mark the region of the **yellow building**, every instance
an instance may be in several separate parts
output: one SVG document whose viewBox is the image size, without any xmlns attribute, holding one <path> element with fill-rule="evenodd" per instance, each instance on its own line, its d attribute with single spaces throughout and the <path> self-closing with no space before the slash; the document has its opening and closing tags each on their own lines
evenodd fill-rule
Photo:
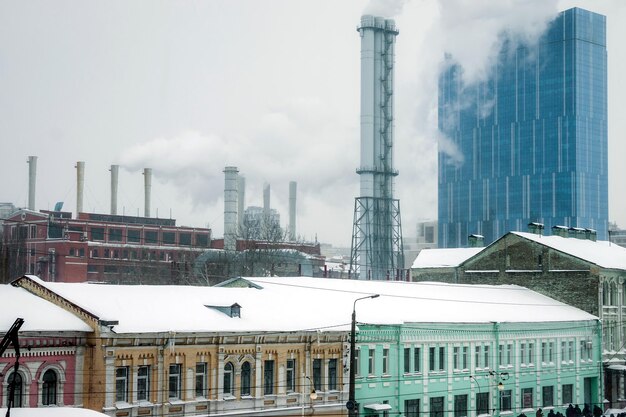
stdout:
<svg viewBox="0 0 626 417">
<path fill-rule="evenodd" d="M 76 314 L 91 326 L 94 332 L 87 337 L 84 359 L 84 407 L 121 417 L 144 416 L 256 415 L 263 416 L 304 415 L 341 415 L 346 413 L 348 379 L 344 348 L 348 336 L 344 318 L 319 317 L 313 309 L 295 310 L 303 301 L 251 284 L 246 287 L 133 286 L 44 282 L 35 276 L 24 276 L 13 283 Z M 336 330 L 327 326 L 343 324 Z"/>
</svg>

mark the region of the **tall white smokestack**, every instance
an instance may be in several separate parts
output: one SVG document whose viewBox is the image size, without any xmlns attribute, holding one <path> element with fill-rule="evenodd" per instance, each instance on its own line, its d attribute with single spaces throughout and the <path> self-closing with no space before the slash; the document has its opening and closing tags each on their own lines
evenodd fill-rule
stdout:
<svg viewBox="0 0 626 417">
<path fill-rule="evenodd" d="M 77 185 L 76 208 L 76 217 L 78 219 L 79 213 L 83 212 L 84 185 L 84 181 L 85 163 L 84 161 L 78 161 L 75 167 L 77 171 Z"/>
<path fill-rule="evenodd" d="M 145 208 L 144 217 L 150 217 L 151 205 L 150 206 L 151 198 L 151 191 L 152 169 L 150 168 L 144 168 L 144 173 L 143 171 L 144 178 L 145 200 Z"/>
<path fill-rule="evenodd" d="M 292 242 L 296 240 L 296 200 L 297 184 L 294 180 L 289 183 L 289 223 L 288 228 L 289 234 L 289 238 Z"/>
<path fill-rule="evenodd" d="M 28 160 L 29 168 L 29 190 L 28 205 L 28 209 L 34 211 L 35 209 L 36 182 L 37 160 L 37 156 L 29 156 Z"/>
<path fill-rule="evenodd" d="M 270 227 L 270 194 L 271 196 L 270 187 L 270 183 L 264 183 L 263 194 L 263 212 L 262 227 L 264 236 L 268 236 L 268 232 Z"/>
<path fill-rule="evenodd" d="M 243 230 L 243 222 L 245 206 L 245 177 L 240 175 L 238 178 L 238 223 L 239 230 Z"/>
<path fill-rule="evenodd" d="M 227 166 L 224 170 L 225 177 L 224 200 L 224 249 L 228 251 L 236 251 L 236 246 L 238 213 L 238 168 L 231 166 Z"/>
<path fill-rule="evenodd" d="M 110 171 L 111 173 L 111 204 L 110 215 L 117 215 L 117 201 L 118 183 L 119 165 L 111 165 Z"/>
</svg>

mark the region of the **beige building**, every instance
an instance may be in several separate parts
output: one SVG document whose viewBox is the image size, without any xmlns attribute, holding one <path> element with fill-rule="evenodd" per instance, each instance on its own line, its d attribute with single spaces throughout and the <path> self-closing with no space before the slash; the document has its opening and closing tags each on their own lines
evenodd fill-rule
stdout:
<svg viewBox="0 0 626 417">
<path fill-rule="evenodd" d="M 343 353 L 348 334 L 344 327 L 338 330 L 325 329 L 330 317 L 319 320 L 311 310 L 297 311 L 299 299 L 281 300 L 279 294 L 243 280 L 224 287 L 123 286 L 80 283 L 50 283 L 33 276 L 24 276 L 13 283 L 76 314 L 92 327 L 93 331 L 87 338 L 84 357 L 84 406 L 116 417 L 147 416 L 237 415 L 281 416 L 286 415 L 344 415 L 348 388 L 348 376 Z"/>
</svg>

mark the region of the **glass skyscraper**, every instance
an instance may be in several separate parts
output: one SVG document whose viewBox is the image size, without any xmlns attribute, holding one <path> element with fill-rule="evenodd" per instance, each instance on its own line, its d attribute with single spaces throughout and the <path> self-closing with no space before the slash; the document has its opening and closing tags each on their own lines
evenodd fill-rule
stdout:
<svg viewBox="0 0 626 417">
<path fill-rule="evenodd" d="M 596 230 L 598 239 L 606 239 L 608 226 L 607 103 L 606 17 L 577 7 L 560 13 L 548 26 L 538 43 L 531 45 L 521 44 L 503 36 L 502 47 L 487 79 L 471 84 L 463 82 L 463 69 L 447 56 L 448 65 L 439 78 L 439 129 L 459 152 L 450 152 L 440 145 L 438 188 L 439 247 L 466 247 L 469 234 L 483 235 L 485 244 L 489 244 L 508 231 L 526 231 L 529 222 L 543 223 L 547 234 L 554 225 L 592 229 Z"/>
</svg>

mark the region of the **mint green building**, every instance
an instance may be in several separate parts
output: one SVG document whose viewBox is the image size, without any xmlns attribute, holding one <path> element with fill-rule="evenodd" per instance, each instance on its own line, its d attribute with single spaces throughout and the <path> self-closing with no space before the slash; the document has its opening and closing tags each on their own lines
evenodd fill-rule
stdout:
<svg viewBox="0 0 626 417">
<path fill-rule="evenodd" d="M 531 306 L 519 307 L 528 309 L 527 320 L 500 322 L 496 313 L 491 322 L 479 323 L 474 319 L 482 304 L 469 304 L 459 313 L 474 322 L 419 322 L 395 324 L 359 324 L 356 358 L 356 398 L 359 405 L 359 415 L 451 417 L 473 417 L 481 415 L 502 416 L 517 416 L 521 413 L 533 417 L 539 407 L 546 417 L 550 409 L 564 413 L 569 403 L 602 407 L 601 325 L 598 319 L 563 321 L 538 321 Z"/>
</svg>

